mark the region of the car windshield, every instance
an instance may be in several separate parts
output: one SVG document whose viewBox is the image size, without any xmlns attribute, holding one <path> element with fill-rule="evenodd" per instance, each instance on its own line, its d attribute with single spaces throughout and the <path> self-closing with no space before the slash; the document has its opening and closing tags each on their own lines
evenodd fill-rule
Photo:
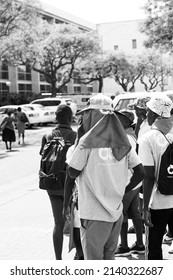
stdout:
<svg viewBox="0 0 173 280">
<path fill-rule="evenodd" d="M 115 110 L 119 111 L 118 110 L 126 109 L 127 107 L 127 105 L 135 103 L 136 99 L 137 98 L 132 98 L 130 99 L 123 99 L 119 100 L 119 101 L 115 107 Z"/>
</svg>

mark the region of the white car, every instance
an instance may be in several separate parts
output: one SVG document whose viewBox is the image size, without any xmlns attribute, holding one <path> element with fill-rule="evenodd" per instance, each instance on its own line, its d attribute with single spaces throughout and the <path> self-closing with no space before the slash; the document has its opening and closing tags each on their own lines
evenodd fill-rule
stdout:
<svg viewBox="0 0 173 280">
<path fill-rule="evenodd" d="M 130 105 L 136 102 L 137 98 L 141 97 L 142 98 L 148 97 L 157 96 L 165 94 L 169 97 L 170 97 L 173 102 L 173 91 L 166 91 L 164 92 L 128 92 L 121 94 L 120 94 L 114 98 L 113 102 L 114 106 L 114 109 L 117 111 L 128 108 Z"/>
<path fill-rule="evenodd" d="M 4 105 L 6 106 L 1 106 L 0 109 L 0 113 L 2 120 L 6 115 L 6 110 L 11 110 L 13 114 L 14 113 L 15 113 L 18 107 L 21 107 L 23 112 L 25 113 L 28 120 L 28 123 L 27 121 L 26 126 L 30 128 L 34 125 L 38 125 L 39 121 L 40 121 L 40 117 L 38 111 L 36 114 L 33 110 L 25 109 L 27 108 L 22 108 L 22 105 Z M 1 118 L 0 120 L 1 122 Z"/>
<path fill-rule="evenodd" d="M 40 104 L 46 108 L 47 109 L 53 109 L 54 113 L 56 112 L 57 106 L 61 104 L 65 104 L 71 107 L 73 113 L 73 117 L 75 117 L 77 110 L 77 105 L 68 98 L 62 98 L 54 97 L 56 98 L 49 97 L 51 98 L 47 97 L 49 98 L 45 98 L 37 99 L 32 101 L 31 104 Z"/>
<path fill-rule="evenodd" d="M 40 118 L 40 122 L 38 123 L 42 124 L 56 123 L 54 122 L 56 122 L 55 118 L 55 114 L 54 110 L 49 108 L 45 108 L 43 105 L 39 104 L 32 104 L 28 103 L 30 104 L 24 104 L 20 106 L 23 108 L 24 108 L 24 107 L 28 109 L 32 110 L 36 112 L 39 112 Z"/>
</svg>

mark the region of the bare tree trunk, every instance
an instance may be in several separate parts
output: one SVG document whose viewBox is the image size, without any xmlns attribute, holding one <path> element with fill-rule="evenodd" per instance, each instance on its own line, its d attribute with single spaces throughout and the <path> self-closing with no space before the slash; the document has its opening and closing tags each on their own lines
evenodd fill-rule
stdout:
<svg viewBox="0 0 173 280">
<path fill-rule="evenodd" d="M 52 84 L 52 97 L 56 97 L 57 91 L 56 84 L 57 83 L 53 81 Z"/>
<path fill-rule="evenodd" d="M 103 78 L 100 74 L 98 78 L 99 86 L 98 92 L 101 93 L 103 88 Z"/>
</svg>

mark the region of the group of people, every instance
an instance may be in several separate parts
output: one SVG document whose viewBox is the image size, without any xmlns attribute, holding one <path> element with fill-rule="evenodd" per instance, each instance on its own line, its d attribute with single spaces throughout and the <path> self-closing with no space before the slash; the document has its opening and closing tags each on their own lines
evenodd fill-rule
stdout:
<svg viewBox="0 0 173 280">
<path fill-rule="evenodd" d="M 163 237 L 169 224 L 169 231 L 173 233 L 173 194 L 164 195 L 159 192 L 157 185 L 159 169 L 162 156 L 169 144 L 173 142 L 171 110 L 172 102 L 169 98 L 163 95 L 146 100 L 138 100 L 134 107 L 138 118 L 136 126 L 134 126 L 134 115 L 129 109 L 118 112 L 114 112 L 112 101 L 107 95 L 99 94 L 90 98 L 86 108 L 79 112 L 79 123 L 77 133 L 71 129 L 72 117 L 72 110 L 66 105 L 59 105 L 56 114 L 58 124 L 55 130 L 59 130 L 65 139 L 72 143 L 67 153 L 66 161 L 67 165 L 66 178 L 64 184 L 64 190 L 58 191 L 48 191 L 55 223 L 53 234 L 53 240 L 56 260 L 62 259 L 63 237 L 63 230 L 66 216 L 71 209 L 71 231 L 69 249 L 76 247 L 76 258 L 88 260 L 112 260 L 121 253 L 125 255 L 135 252 L 144 253 L 145 251 L 142 235 L 143 231 L 143 220 L 148 230 L 148 241 L 147 258 L 155 260 L 163 259 L 162 248 Z M 127 235 L 129 218 L 132 219 L 136 234 L 136 243 L 129 249 Z M 53 134 L 43 136 L 40 153 L 41 155 L 46 143 L 53 138 Z M 144 196 L 139 204 L 139 193 Z M 145 114 L 139 114 L 140 109 L 143 113 L 145 108 Z M 121 241 L 118 247 L 119 236 Z"/>
<path fill-rule="evenodd" d="M 22 137 L 22 142 L 24 145 L 25 131 L 25 124 L 24 117 L 23 117 L 25 113 L 23 112 L 22 111 L 21 107 L 18 107 L 16 112 L 14 113 L 12 113 L 12 111 L 7 109 L 6 111 L 6 115 L 2 121 L 0 125 L 0 129 L 2 130 L 2 141 L 5 142 L 6 149 L 7 151 L 11 151 L 12 149 L 12 143 L 16 141 L 15 128 L 15 124 L 16 124 L 18 135 L 18 143 L 20 146 L 21 140 Z"/>
</svg>

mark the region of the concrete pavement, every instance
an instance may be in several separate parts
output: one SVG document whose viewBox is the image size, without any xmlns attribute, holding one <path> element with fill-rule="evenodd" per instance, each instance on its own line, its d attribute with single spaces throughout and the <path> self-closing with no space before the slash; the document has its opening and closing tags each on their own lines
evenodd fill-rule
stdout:
<svg viewBox="0 0 173 280">
<path fill-rule="evenodd" d="M 53 219 L 49 201 L 46 192 L 38 189 L 37 180 L 35 180 L 35 185 L 26 193 L 22 196 L 7 203 L 1 206 L 0 225 L 1 223 L 0 240 L 1 240 L 0 247 L 0 260 L 54 260 L 54 254 L 52 242 L 52 237 Z M 72 260 L 74 256 L 75 250 L 68 252 L 68 245 L 69 237 L 64 235 L 63 260 Z M 164 253 L 164 259 L 173 259 L 173 255 L 168 254 L 169 245 L 163 245 Z M 132 255 L 131 257 L 115 258 L 118 259 L 144 259 L 144 255 Z M 135 234 L 129 234 L 129 245 L 133 244 L 135 240 Z"/>
<path fill-rule="evenodd" d="M 38 175 L 37 164 L 36 164 L 35 173 L 25 177 L 23 173 L 23 178 L 18 177 L 17 179 L 9 180 L 5 180 L 3 183 L 3 189 L 9 190 L 9 195 L 6 195 L 6 201 L 0 199 L 0 223 L 1 227 L 0 234 L 0 260 L 55 260 L 52 240 L 53 218 L 49 200 L 46 191 L 40 190 L 38 187 Z M 72 260 L 76 250 L 72 250 L 69 254 L 68 249 L 69 236 L 64 236 L 63 257 L 64 260 Z M 32 149 L 32 156 L 34 156 L 38 164 L 39 157 L 36 157 L 38 154 L 38 146 L 34 147 L 25 147 L 25 155 L 30 154 Z M 173 254 L 168 254 L 169 245 L 163 244 L 164 259 L 173 260 Z M 16 158 L 15 152 L 4 160 L 2 151 L 1 156 L 0 163 L 2 167 L 1 171 L 5 173 L 5 166 L 1 163 L 8 161 L 10 156 Z M 130 257 L 115 258 L 119 260 L 129 259 L 133 260 L 144 259 L 144 255 L 133 255 Z M 130 247 L 135 241 L 135 234 L 128 234 L 129 242 Z M 10 194 L 11 188 L 19 187 L 16 196 Z M 22 146 L 19 150 L 22 152 Z M 18 172 L 22 172 L 19 169 Z M 22 156 L 22 154 L 17 156 Z"/>
</svg>

